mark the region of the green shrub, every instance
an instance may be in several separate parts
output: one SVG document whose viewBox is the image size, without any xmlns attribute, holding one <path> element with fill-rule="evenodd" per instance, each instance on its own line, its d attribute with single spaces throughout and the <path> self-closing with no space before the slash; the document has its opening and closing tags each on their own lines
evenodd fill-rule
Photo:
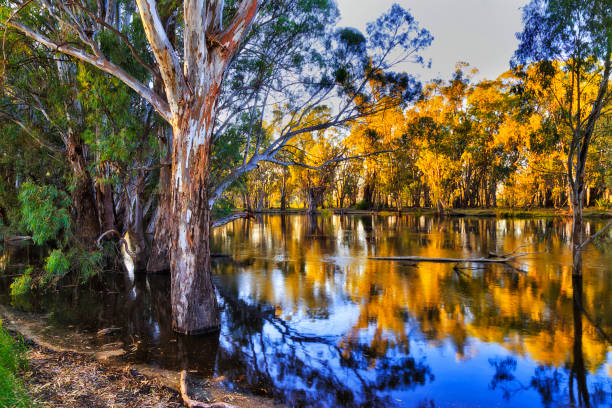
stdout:
<svg viewBox="0 0 612 408">
<path fill-rule="evenodd" d="M 19 377 L 19 373 L 27 368 L 27 361 L 25 357 L 25 347 L 22 341 L 15 341 L 3 327 L 0 319 L 0 407 L 5 407 L 24 408 L 32 405 L 24 386 Z"/>
<path fill-rule="evenodd" d="M 61 229 L 68 230 L 70 225 L 70 217 L 69 210 L 70 200 L 67 194 L 50 185 L 39 186 L 28 181 L 21 186 L 18 199 L 19 199 L 21 222 L 23 226 L 28 232 L 32 234 L 32 239 L 36 244 L 41 245 L 47 242 L 58 238 Z"/>
<path fill-rule="evenodd" d="M 22 295 L 26 293 L 31 289 L 32 283 L 32 274 L 34 268 L 30 267 L 21 275 L 14 279 L 10 286 L 11 294 L 13 296 L 18 296 Z"/>
<path fill-rule="evenodd" d="M 41 278 L 41 284 L 45 285 L 50 282 L 55 283 L 66 275 L 70 269 L 71 263 L 70 257 L 66 255 L 63 251 L 56 249 L 49 254 L 50 255 L 46 258 L 44 268 L 45 274 Z"/>
<path fill-rule="evenodd" d="M 53 249 L 46 258 L 42 269 L 29 268 L 11 284 L 11 294 L 17 296 L 25 293 L 35 286 L 41 289 L 54 286 L 61 279 L 71 273 L 80 283 L 85 283 L 102 270 L 101 264 L 103 260 L 102 251 L 92 251 L 77 241 L 71 232 L 70 201 L 68 194 L 51 185 L 44 185 L 40 186 L 28 181 L 22 184 L 18 197 L 19 203 L 19 223 L 23 229 L 30 233 L 35 244 L 40 245 L 52 244 Z"/>
<path fill-rule="evenodd" d="M 77 265 L 79 274 L 80 282 L 84 284 L 102 271 L 102 265 L 104 257 L 102 251 L 79 251 L 73 258 Z"/>
<path fill-rule="evenodd" d="M 213 219 L 223 218 L 230 215 L 235 208 L 232 201 L 224 197 L 223 197 L 217 201 L 213 207 L 211 211 L 211 215 Z"/>
<path fill-rule="evenodd" d="M 31 267 L 26 269 L 24 273 L 14 279 L 10 287 L 12 296 L 19 296 L 24 294 L 34 287 L 44 290 L 55 285 L 63 278 L 70 274 L 82 284 L 86 283 L 92 278 L 97 275 L 102 271 L 104 258 L 102 251 L 92 251 L 82 248 L 77 245 L 66 251 L 59 249 L 53 249 L 46 258 L 42 271 Z"/>
<path fill-rule="evenodd" d="M 612 202 L 611 200 L 607 200 L 603 198 L 596 200 L 595 203 L 596 207 L 600 209 L 612 209 Z"/>
</svg>

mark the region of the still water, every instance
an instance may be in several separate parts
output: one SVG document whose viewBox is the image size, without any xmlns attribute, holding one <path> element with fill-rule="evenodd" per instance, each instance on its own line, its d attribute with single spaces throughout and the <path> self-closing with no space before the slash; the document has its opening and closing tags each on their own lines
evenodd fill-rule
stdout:
<svg viewBox="0 0 612 408">
<path fill-rule="evenodd" d="M 503 220 L 491 218 L 440 218 L 420 216 L 342 216 L 320 217 L 274 215 L 251 221 L 240 220 L 212 232 L 212 253 L 229 255 L 215 258 L 213 265 L 222 313 L 222 331 L 217 335 L 193 338 L 175 335 L 171 330 L 168 277 L 117 274 L 96 291 L 70 288 L 57 293 L 12 299 L 3 294 L 1 301 L 29 311 L 46 312 L 51 325 L 89 332 L 113 326 L 122 328 L 114 339 L 123 343 L 128 360 L 174 370 L 190 368 L 233 389 L 269 396 L 295 407 L 539 407 L 576 406 L 609 407 L 612 399 L 612 247 L 603 243 L 590 246 L 584 254 L 583 279 L 572 278 L 572 261 L 568 243 L 570 224 L 563 220 Z M 491 265 L 417 264 L 369 260 L 370 256 L 472 257 L 509 252 L 522 245 L 529 254 L 511 266 Z M 596 222 L 586 225 L 592 232 L 603 223 Z"/>
</svg>

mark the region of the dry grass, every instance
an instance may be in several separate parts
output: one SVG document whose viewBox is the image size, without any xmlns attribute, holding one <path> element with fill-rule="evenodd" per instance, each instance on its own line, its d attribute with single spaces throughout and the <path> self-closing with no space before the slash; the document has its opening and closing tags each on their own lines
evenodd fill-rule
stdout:
<svg viewBox="0 0 612 408">
<path fill-rule="evenodd" d="M 127 367 L 122 369 L 110 367 L 96 361 L 93 357 L 71 352 L 58 352 L 34 345 L 27 353 L 30 369 L 23 379 L 36 405 L 46 407 L 96 408 L 100 407 L 182 407 L 180 396 L 175 392 Z"/>
</svg>

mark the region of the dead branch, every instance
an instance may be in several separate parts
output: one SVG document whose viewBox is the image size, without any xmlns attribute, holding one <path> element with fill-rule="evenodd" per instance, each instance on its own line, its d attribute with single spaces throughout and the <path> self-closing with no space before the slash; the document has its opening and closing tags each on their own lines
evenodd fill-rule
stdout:
<svg viewBox="0 0 612 408">
<path fill-rule="evenodd" d="M 107 236 L 108 235 L 116 235 L 120 240 L 123 239 L 121 235 L 117 230 L 113 229 L 112 229 L 105 232 L 98 238 L 96 242 L 99 247 L 101 246 L 101 240 Z"/>
<path fill-rule="evenodd" d="M 605 232 L 605 231 L 611 227 L 612 227 L 612 221 L 611 221 L 607 224 L 601 229 L 596 233 L 590 236 L 580 247 L 580 249 L 582 249 L 587 245 L 592 242 Z"/>
<path fill-rule="evenodd" d="M 226 403 L 221 402 L 205 403 L 191 399 L 188 394 L 187 374 L 187 370 L 182 370 L 180 380 L 180 389 L 181 397 L 185 405 L 190 408 L 238 408 L 234 406 Z"/>
<path fill-rule="evenodd" d="M 254 218 L 254 216 L 251 212 L 245 211 L 241 212 L 234 213 L 226 217 L 212 221 L 211 226 L 213 228 L 219 227 L 229 223 L 235 220 L 243 218 Z"/>
<path fill-rule="evenodd" d="M 10 242 L 25 241 L 32 240 L 32 237 L 30 236 L 8 236 L 3 238 L 5 242 Z"/>
<path fill-rule="evenodd" d="M 118 231 L 114 229 L 112 229 L 103 233 L 97 240 L 97 246 L 101 248 L 101 240 L 107 236 L 108 235 L 116 235 L 118 238 L 120 246 L 124 246 L 123 247 L 130 256 L 130 257 L 135 258 L 136 254 L 130 250 L 128 243 Z"/>
<path fill-rule="evenodd" d="M 445 258 L 431 257 L 409 256 L 385 257 L 370 257 L 367 259 L 375 260 L 398 261 L 426 262 L 441 263 L 506 263 L 523 256 L 529 255 L 531 253 L 519 253 L 511 256 L 500 258 L 486 258 L 482 257 L 478 258 Z"/>
</svg>

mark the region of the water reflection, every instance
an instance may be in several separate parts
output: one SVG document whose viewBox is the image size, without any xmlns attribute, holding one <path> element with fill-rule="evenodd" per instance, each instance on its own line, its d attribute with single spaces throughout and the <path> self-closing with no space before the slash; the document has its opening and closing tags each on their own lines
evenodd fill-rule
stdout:
<svg viewBox="0 0 612 408">
<path fill-rule="evenodd" d="M 339 217 L 321 218 L 276 216 L 254 223 L 238 222 L 214 233 L 216 251 L 231 254 L 236 263 L 217 265 L 220 287 L 233 289 L 233 296 L 250 305 L 267 305 L 279 319 L 301 334 L 324 333 L 332 339 L 337 355 L 324 355 L 328 362 L 359 361 L 358 374 L 376 372 L 382 377 L 394 378 L 396 373 L 381 371 L 387 356 L 408 356 L 424 369 L 412 380 L 395 388 L 357 383 L 351 386 L 357 401 L 373 401 L 372 394 L 389 396 L 400 405 L 413 405 L 439 394 L 434 400 L 437 405 L 459 400 L 471 405 L 506 399 L 535 406 L 556 403 L 584 404 L 584 386 L 581 399 L 573 397 L 577 393 L 568 385 L 590 384 L 593 401 L 602 389 L 606 401 L 610 401 L 609 345 L 601 334 L 612 327 L 610 310 L 611 258 L 604 250 L 590 250 L 585 259 L 585 309 L 590 310 L 600 329 L 589 323 L 580 328 L 580 354 L 576 353 L 572 260 L 567 244 L 571 229 L 563 220 L 504 220 L 460 219 L 442 220 L 426 217 Z M 409 254 L 431 257 L 469 257 L 494 252 L 508 252 L 525 243 L 532 243 L 527 250 L 538 253 L 527 258 L 515 269 L 499 265 L 459 268 L 446 264 L 423 264 L 415 265 L 368 261 L 366 257 Z M 472 387 L 477 394 L 462 397 L 463 381 L 451 378 L 458 375 L 467 378 L 482 370 L 490 372 L 487 381 Z M 504 374 L 514 367 L 511 382 Z M 308 363 L 313 357 L 305 353 L 302 362 Z"/>
<path fill-rule="evenodd" d="M 612 400 L 612 351 L 607 335 L 612 332 L 612 253 L 604 247 L 589 249 L 584 255 L 582 277 L 572 275 L 572 257 L 568 247 L 569 224 L 562 220 L 509 220 L 399 216 L 348 216 L 320 217 L 298 216 L 265 216 L 256 221 L 237 221 L 213 232 L 213 252 L 232 255 L 214 262 L 222 316 L 222 332 L 216 336 L 192 338 L 172 334 L 167 277 L 135 275 L 133 282 L 120 276 L 105 283 L 104 292 L 72 291 L 21 300 L 23 306 L 35 310 L 51 310 L 55 324 L 91 330 L 117 325 L 124 327 L 120 335 L 131 361 L 146 361 L 166 368 L 198 370 L 202 375 L 221 378 L 225 385 L 275 397 L 296 406 L 490 406 L 494 405 L 549 406 L 608 406 Z M 417 255 L 431 257 L 466 257 L 508 252 L 527 243 L 532 254 L 513 268 L 497 265 L 410 264 L 370 261 L 367 256 Z"/>
</svg>

